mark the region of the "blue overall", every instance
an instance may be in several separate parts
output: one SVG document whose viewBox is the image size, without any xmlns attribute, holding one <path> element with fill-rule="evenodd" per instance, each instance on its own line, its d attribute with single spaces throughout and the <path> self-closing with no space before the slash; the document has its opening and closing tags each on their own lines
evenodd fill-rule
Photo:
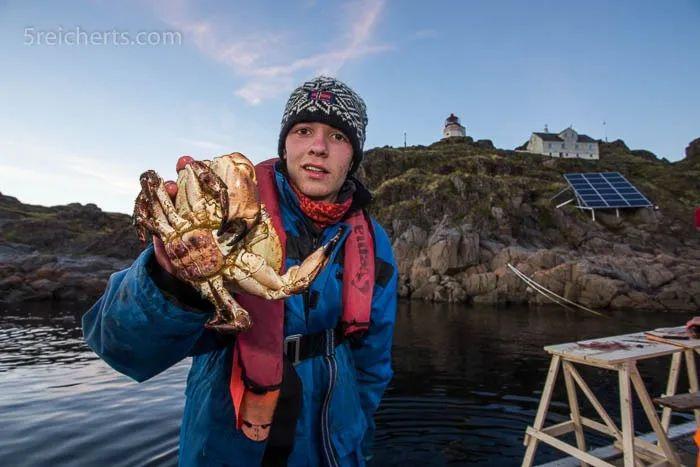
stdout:
<svg viewBox="0 0 700 467">
<path fill-rule="evenodd" d="M 229 391 L 232 346 L 221 344 L 215 333 L 202 327 L 212 315 L 175 298 L 157 286 L 150 273 L 155 262 L 153 248 L 148 246 L 129 269 L 114 273 L 110 278 L 105 293 L 83 317 L 83 329 L 86 343 L 114 369 L 140 382 L 150 378 L 189 356 L 193 357 L 186 388 L 186 403 L 180 432 L 179 463 L 184 466 L 259 465 L 267 443 L 251 441 L 234 427 L 234 410 Z M 370 451 L 374 430 L 373 415 L 392 376 L 391 349 L 397 297 L 397 270 L 388 236 L 376 221 L 372 219 L 375 247 L 375 281 L 369 330 L 357 342 L 345 341 L 335 348 L 334 355 L 309 358 L 295 366 L 303 388 L 301 413 L 297 422 L 294 448 L 289 459 L 289 466 L 363 465 Z M 290 297 L 285 302 L 285 335 L 316 333 L 336 326 L 342 313 L 342 264 L 344 237 L 335 247 L 325 268 L 320 272 L 307 293 Z M 283 174 L 276 170 L 276 181 L 280 198 L 280 210 L 287 235 L 287 267 L 297 264 L 317 246 L 327 242 L 344 225 L 342 221 L 325 229 L 317 236 L 309 235 L 309 223 L 300 210 L 296 197 Z"/>
</svg>

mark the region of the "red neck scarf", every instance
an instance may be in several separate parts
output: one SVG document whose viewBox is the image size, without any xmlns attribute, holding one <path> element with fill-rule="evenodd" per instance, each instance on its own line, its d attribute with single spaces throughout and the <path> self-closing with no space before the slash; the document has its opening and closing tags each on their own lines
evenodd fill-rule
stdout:
<svg viewBox="0 0 700 467">
<path fill-rule="evenodd" d="M 351 206 L 353 200 L 352 196 L 348 197 L 345 201 L 339 203 L 320 201 L 314 201 L 301 192 L 297 187 L 290 183 L 290 184 L 298 198 L 300 207 L 303 213 L 312 220 L 319 228 L 324 228 L 341 220 Z"/>
</svg>

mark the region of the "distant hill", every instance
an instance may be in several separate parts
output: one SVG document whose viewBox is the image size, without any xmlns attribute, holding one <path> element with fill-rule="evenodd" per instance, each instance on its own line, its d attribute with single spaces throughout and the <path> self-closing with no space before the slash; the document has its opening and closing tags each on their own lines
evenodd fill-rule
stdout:
<svg viewBox="0 0 700 467">
<path fill-rule="evenodd" d="M 40 252 L 70 255 L 99 255 L 122 259 L 134 258 L 142 248 L 131 225 L 131 216 L 118 213 L 106 213 L 93 204 L 83 205 L 76 203 L 60 206 L 46 207 L 21 203 L 17 198 L 0 193 L 0 242 L 11 242 L 29 246 Z"/>
<path fill-rule="evenodd" d="M 426 228 L 436 224 L 446 215 L 453 225 L 467 222 L 486 235 L 507 224 L 518 241 L 536 241 L 551 247 L 562 243 L 561 232 L 552 232 L 554 207 L 550 198 L 567 186 L 561 174 L 568 172 L 620 171 L 659 207 L 664 218 L 665 230 L 658 233 L 662 236 L 672 233 L 677 240 L 698 238 L 693 226 L 693 213 L 695 206 L 700 206 L 700 157 L 671 164 L 644 150 L 630 150 L 621 139 L 610 143 L 600 142 L 600 161 L 561 159 L 500 149 L 488 149 L 466 137 L 439 141 L 429 146 L 415 146 L 404 148 L 378 147 L 366 152 L 361 175 L 375 195 L 374 213 L 390 231 L 395 220 L 402 220 Z M 586 224 L 580 227 L 590 226 L 590 216 L 568 207 L 563 210 Z M 624 212 L 625 218 L 630 220 L 631 212 Z"/>
</svg>

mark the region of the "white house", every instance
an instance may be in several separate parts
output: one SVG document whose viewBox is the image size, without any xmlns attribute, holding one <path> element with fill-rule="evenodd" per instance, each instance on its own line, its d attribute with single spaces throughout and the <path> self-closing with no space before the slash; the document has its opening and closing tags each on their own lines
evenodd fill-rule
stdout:
<svg viewBox="0 0 700 467">
<path fill-rule="evenodd" d="M 459 136 L 463 137 L 466 136 L 466 131 L 465 127 L 460 124 L 458 117 L 451 113 L 449 117 L 446 119 L 443 131 L 443 139 L 454 136 Z"/>
<path fill-rule="evenodd" d="M 586 135 L 579 134 L 570 127 L 558 133 L 540 132 L 534 132 L 527 144 L 526 151 L 555 157 L 570 158 L 592 159 L 596 160 L 599 159 L 599 149 L 597 141 Z"/>
</svg>

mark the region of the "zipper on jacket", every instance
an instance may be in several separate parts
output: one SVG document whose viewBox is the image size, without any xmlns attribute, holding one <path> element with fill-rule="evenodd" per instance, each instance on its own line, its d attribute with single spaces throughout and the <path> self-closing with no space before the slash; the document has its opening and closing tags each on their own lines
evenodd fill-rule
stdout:
<svg viewBox="0 0 700 467">
<path fill-rule="evenodd" d="M 304 309 L 305 323 L 308 331 L 308 323 L 310 311 L 310 286 L 304 291 L 303 295 Z M 311 251 L 306 254 L 302 261 L 312 253 L 318 248 L 320 243 L 321 233 L 315 235 L 309 228 L 309 232 L 312 238 L 312 247 Z"/>
</svg>

